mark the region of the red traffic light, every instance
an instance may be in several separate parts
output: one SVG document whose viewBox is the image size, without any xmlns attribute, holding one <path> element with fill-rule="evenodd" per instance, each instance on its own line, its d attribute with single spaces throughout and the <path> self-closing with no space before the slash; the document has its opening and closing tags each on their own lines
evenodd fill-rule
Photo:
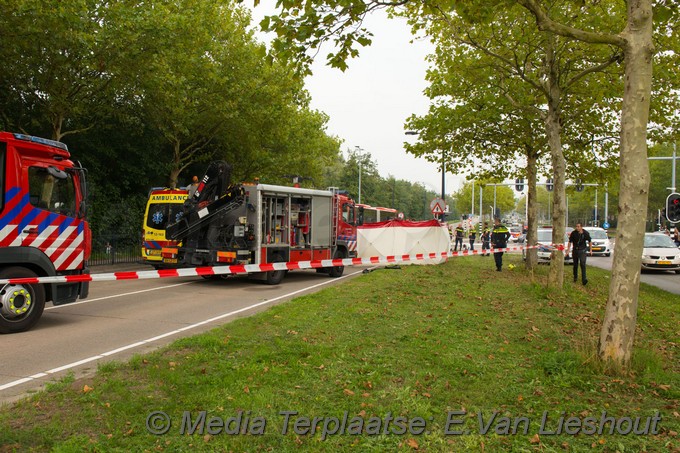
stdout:
<svg viewBox="0 0 680 453">
<path fill-rule="evenodd" d="M 668 221 L 672 223 L 680 223 L 680 193 L 672 193 L 667 197 L 666 204 L 665 214 Z"/>
</svg>

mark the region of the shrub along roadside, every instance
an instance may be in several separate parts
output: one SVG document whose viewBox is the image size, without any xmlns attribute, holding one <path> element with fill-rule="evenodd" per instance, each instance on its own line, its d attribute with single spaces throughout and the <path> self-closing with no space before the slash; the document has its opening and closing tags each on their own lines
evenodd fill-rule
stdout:
<svg viewBox="0 0 680 453">
<path fill-rule="evenodd" d="M 67 379 L 49 389 L 0 412 L 0 443 L 6 449 L 107 450 L 182 450 L 192 448 L 239 451 L 260 449 L 334 451 L 351 447 L 377 451 L 400 449 L 452 450 L 474 449 L 505 450 L 553 450 L 594 448 L 601 451 L 680 450 L 680 366 L 677 356 L 679 331 L 678 297 L 645 285 L 641 289 L 633 370 L 619 375 L 602 369 L 593 358 L 608 286 L 609 272 L 590 268 L 588 287 L 569 284 L 560 296 L 544 289 L 546 267 L 540 267 L 533 280 L 519 267 L 519 257 L 507 257 L 504 272 L 496 274 L 490 257 L 457 258 L 438 266 L 410 266 L 395 270 L 379 270 L 333 288 L 286 303 L 249 318 L 240 319 L 202 335 L 177 341 L 170 347 L 124 364 L 103 364 L 96 376 L 77 381 Z M 601 434 L 596 433 L 605 416 L 615 418 L 622 433 L 628 429 L 625 417 L 640 418 L 638 430 L 654 431 L 658 434 L 610 434 L 611 422 L 604 424 Z M 165 435 L 152 435 L 145 425 L 153 411 L 166 412 L 173 424 Z M 587 434 L 589 425 L 575 428 L 576 420 L 595 425 L 595 435 Z M 314 417 L 321 417 L 316 434 L 307 433 Z M 570 430 L 560 427 L 560 418 L 574 417 Z M 226 434 L 237 428 L 248 434 Z M 160 428 L 162 419 L 155 418 L 153 427 Z M 362 421 L 364 434 L 356 436 Z"/>
</svg>

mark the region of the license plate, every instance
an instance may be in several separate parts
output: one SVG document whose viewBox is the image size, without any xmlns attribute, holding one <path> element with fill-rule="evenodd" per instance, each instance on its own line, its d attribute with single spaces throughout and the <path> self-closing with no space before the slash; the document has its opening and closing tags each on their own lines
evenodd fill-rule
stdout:
<svg viewBox="0 0 680 453">
<path fill-rule="evenodd" d="M 598 252 L 603 250 L 603 248 L 599 247 L 593 247 L 593 249 L 591 250 Z"/>
<path fill-rule="evenodd" d="M 661 260 L 656 262 L 658 263 L 656 264 L 663 265 L 671 265 L 672 263 L 671 261 L 665 260 Z"/>
<path fill-rule="evenodd" d="M 176 264 L 178 261 L 175 257 L 175 259 L 166 258 L 165 260 L 164 258 L 164 263 L 172 264 Z"/>
</svg>

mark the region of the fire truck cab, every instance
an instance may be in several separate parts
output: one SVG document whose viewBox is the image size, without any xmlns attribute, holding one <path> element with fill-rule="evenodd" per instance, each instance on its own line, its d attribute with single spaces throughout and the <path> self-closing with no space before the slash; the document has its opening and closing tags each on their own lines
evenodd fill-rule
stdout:
<svg viewBox="0 0 680 453">
<path fill-rule="evenodd" d="M 0 132 L 0 177 L 2 181 L 0 203 L 0 279 L 64 275 L 74 275 L 90 273 L 86 265 L 91 249 L 91 234 L 86 218 L 86 191 L 85 170 L 71 160 L 66 144 L 27 135 Z M 69 283 L 4 285 L 0 290 L 0 333 L 13 333 L 27 330 L 34 326 L 41 316 L 46 301 L 52 301 L 54 305 L 69 303 L 88 296 L 89 282 Z"/>
</svg>

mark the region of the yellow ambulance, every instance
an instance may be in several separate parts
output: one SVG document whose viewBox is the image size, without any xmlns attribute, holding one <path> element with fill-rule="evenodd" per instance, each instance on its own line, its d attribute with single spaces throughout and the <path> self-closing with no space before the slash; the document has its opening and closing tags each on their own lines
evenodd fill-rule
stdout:
<svg viewBox="0 0 680 453">
<path fill-rule="evenodd" d="M 177 241 L 173 241 L 167 240 L 165 233 L 167 225 L 174 223 L 180 219 L 183 214 L 183 204 L 188 196 L 188 190 L 184 189 L 177 189 L 157 188 L 150 191 L 145 211 L 143 223 L 142 254 L 142 258 L 146 263 L 155 267 L 159 267 L 163 265 L 161 254 L 161 248 L 168 246 L 178 245 Z"/>
</svg>

